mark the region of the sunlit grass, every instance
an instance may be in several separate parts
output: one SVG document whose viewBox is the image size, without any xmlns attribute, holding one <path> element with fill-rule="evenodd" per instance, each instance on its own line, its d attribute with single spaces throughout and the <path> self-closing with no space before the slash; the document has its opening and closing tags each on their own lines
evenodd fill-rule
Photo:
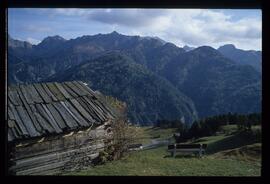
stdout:
<svg viewBox="0 0 270 184">
<path fill-rule="evenodd" d="M 118 175 L 122 176 L 126 175 L 141 176 L 256 176 L 260 175 L 260 165 L 255 163 L 236 160 L 230 159 L 221 159 L 210 156 L 206 156 L 202 158 L 198 158 L 194 156 L 186 157 L 180 155 L 175 158 L 169 156 L 169 155 L 166 151 L 166 147 L 163 147 L 155 149 L 142 151 L 132 153 L 126 157 L 120 160 L 111 162 L 82 171 L 78 172 L 68 173 L 66 174 L 79 175 Z"/>
<path fill-rule="evenodd" d="M 251 145 L 245 147 L 255 150 L 260 148 L 260 143 L 254 144 L 252 139 L 246 139 L 245 134 L 237 134 L 229 135 L 223 134 L 223 135 L 204 137 L 194 141 L 196 142 L 208 144 L 207 153 L 203 158 L 199 158 L 193 155 L 189 156 L 183 156 L 179 155 L 175 158 L 171 157 L 167 150 L 166 146 L 148 150 L 143 150 L 131 153 L 121 159 L 116 161 L 108 162 L 104 165 L 100 165 L 76 172 L 66 173 L 68 175 L 106 175 L 129 176 L 129 175 L 136 176 L 260 176 L 261 172 L 261 162 L 260 155 L 256 155 L 253 160 L 247 159 L 242 159 L 240 152 L 244 150 L 242 147 L 241 150 L 234 150 L 235 147 L 240 147 L 250 143 Z M 148 127 L 143 127 L 141 136 L 148 136 L 148 139 L 144 139 L 149 141 L 151 137 L 155 137 L 166 138 L 176 131 L 173 129 L 155 129 Z M 234 155 L 232 156 L 226 156 L 225 158 L 223 151 L 225 149 Z M 224 128 L 230 129 L 236 128 L 232 126 Z"/>
</svg>

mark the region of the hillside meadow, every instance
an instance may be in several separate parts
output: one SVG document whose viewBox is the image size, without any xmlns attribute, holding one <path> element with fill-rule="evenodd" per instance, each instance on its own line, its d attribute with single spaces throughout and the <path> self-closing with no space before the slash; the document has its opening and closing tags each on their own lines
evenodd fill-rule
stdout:
<svg viewBox="0 0 270 184">
<path fill-rule="evenodd" d="M 84 175 L 113 176 L 111 175 L 120 176 L 261 176 L 261 143 L 257 143 L 255 139 L 248 139 L 242 134 L 235 133 L 235 126 L 230 125 L 223 127 L 224 133 L 219 135 L 200 138 L 192 141 L 195 143 L 206 143 L 208 146 L 206 153 L 201 159 L 193 155 L 178 155 L 173 159 L 167 151 L 167 146 L 162 146 L 157 148 L 132 152 L 131 152 L 121 159 L 116 161 L 108 162 L 104 164 L 93 167 L 90 167 L 84 170 L 65 173 L 65 175 Z M 169 137 L 177 130 L 172 128 L 164 129 L 146 127 L 140 128 L 144 137 L 143 143 L 150 143 L 151 138 L 158 137 L 160 139 Z"/>
</svg>

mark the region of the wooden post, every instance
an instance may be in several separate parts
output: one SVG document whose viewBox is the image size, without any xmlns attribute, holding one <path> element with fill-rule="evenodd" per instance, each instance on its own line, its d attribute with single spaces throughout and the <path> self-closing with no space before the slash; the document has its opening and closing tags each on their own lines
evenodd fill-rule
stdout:
<svg viewBox="0 0 270 184">
<path fill-rule="evenodd" d="M 199 157 L 202 157 L 202 144 L 200 144 Z"/>
<path fill-rule="evenodd" d="M 176 152 L 176 144 L 174 144 L 174 150 L 173 155 L 175 158 Z"/>
</svg>

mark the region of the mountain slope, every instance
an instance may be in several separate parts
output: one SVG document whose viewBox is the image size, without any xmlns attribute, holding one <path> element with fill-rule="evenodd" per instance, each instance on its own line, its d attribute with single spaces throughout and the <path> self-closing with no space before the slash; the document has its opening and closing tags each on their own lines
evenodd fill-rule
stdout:
<svg viewBox="0 0 270 184">
<path fill-rule="evenodd" d="M 237 64 L 237 62 L 230 59 L 213 48 L 205 46 L 197 48 L 187 52 L 182 48 L 154 37 L 127 36 L 115 32 L 107 34 L 99 34 L 91 36 L 84 36 L 74 39 L 66 40 L 59 36 L 46 37 L 40 44 L 30 46 L 26 43 L 18 40 L 14 41 L 9 37 L 8 68 L 9 83 L 41 82 L 50 79 L 56 79 L 60 78 L 64 80 L 78 79 L 91 81 L 96 88 L 101 90 L 109 95 L 115 95 L 119 98 L 129 100 L 130 105 L 133 109 L 133 115 L 129 112 L 135 121 L 139 122 L 143 121 L 148 122 L 158 118 L 164 119 L 165 118 L 180 117 L 177 110 L 172 110 L 172 114 L 168 116 L 169 106 L 168 104 L 164 112 L 166 115 L 163 118 L 163 106 L 160 104 L 154 109 L 157 113 L 148 120 L 146 115 L 140 115 L 147 111 L 147 117 L 151 111 L 146 107 L 151 109 L 150 105 L 155 103 L 148 103 L 147 107 L 143 100 L 151 100 L 160 99 L 159 92 L 164 90 L 169 96 L 163 96 L 168 99 L 173 107 L 172 99 L 177 98 L 189 97 L 194 103 L 200 117 L 204 117 L 221 113 L 232 112 L 248 113 L 252 111 L 257 112 L 261 111 L 261 74 L 248 65 Z M 150 92 L 149 97 L 140 99 L 138 95 L 139 93 L 133 85 L 142 86 L 146 85 L 145 90 Z M 121 55 L 125 58 L 124 68 L 119 64 L 118 57 L 108 57 L 113 52 Z M 98 64 L 96 58 L 105 57 L 111 68 L 114 69 L 112 73 L 108 68 L 103 70 L 103 65 L 106 66 L 106 63 L 99 59 L 100 64 Z M 129 83 L 133 83 L 129 90 L 122 93 L 118 90 L 119 85 L 123 91 L 125 86 L 129 86 Z M 122 79 L 121 75 L 117 73 L 118 69 L 122 69 L 126 75 L 126 80 Z M 143 84 L 149 80 L 161 88 L 151 88 L 150 83 Z M 137 80 L 137 83 L 127 82 L 129 79 L 128 75 Z M 106 79 L 106 83 L 99 74 L 98 71 L 103 71 L 103 75 Z M 89 68 L 84 71 L 83 66 L 87 68 L 86 64 L 90 64 L 94 69 Z M 181 93 L 183 97 L 175 97 L 175 94 Z M 144 68 L 138 73 L 138 67 Z M 136 99 L 140 100 L 141 104 L 139 105 Z M 177 99 L 175 103 L 181 103 Z M 147 75 L 146 80 L 143 76 Z M 144 110 L 139 108 L 145 107 Z M 95 65 L 91 65 L 92 61 Z"/>
<path fill-rule="evenodd" d="M 236 62 L 237 64 L 244 65 L 249 65 L 254 67 L 257 71 L 261 72 L 262 68 L 262 55 L 261 51 L 255 51 L 251 50 L 247 51 L 239 49 L 237 49 L 234 45 L 230 44 L 228 44 L 218 48 L 218 51 L 222 53 L 225 56 Z"/>
<path fill-rule="evenodd" d="M 14 80 L 10 80 L 10 82 L 20 83 L 24 81 L 26 82 L 30 79 L 37 82 L 56 73 L 60 73 L 81 63 L 86 60 L 90 60 L 100 56 L 107 52 L 114 51 L 121 51 L 133 58 L 135 62 L 146 66 L 153 65 L 151 59 L 153 55 L 152 53 L 162 53 L 162 49 L 174 48 L 178 52 L 185 52 L 171 44 L 164 44 L 164 42 L 159 39 L 151 38 L 142 38 L 138 36 L 128 36 L 122 35 L 116 32 L 113 32 L 109 34 L 101 34 L 90 36 L 84 36 L 69 40 L 66 40 L 59 36 L 46 37 L 42 42 L 37 45 L 32 46 L 31 52 L 22 52 L 23 53 L 27 53 L 27 57 L 22 57 L 21 50 L 22 48 L 16 49 L 14 54 L 13 49 L 9 49 L 9 53 L 12 57 L 16 56 L 20 58 L 25 62 L 20 64 L 22 65 L 10 66 L 14 72 L 20 70 L 24 75 L 13 76 L 15 74 L 11 74 Z M 10 37 L 9 44 L 15 41 Z M 153 67 L 158 68 L 157 63 Z M 169 58 L 164 60 L 165 63 Z M 31 58 L 27 58 L 30 54 Z M 23 45 L 23 42 L 19 44 Z M 170 51 L 174 53 L 176 51 Z"/>
<path fill-rule="evenodd" d="M 55 81 L 80 80 L 89 84 L 93 89 L 102 91 L 102 93 L 116 97 L 128 104 L 128 114 L 132 122 L 136 123 L 145 124 L 152 123 L 159 119 L 183 119 L 189 124 L 197 118 L 196 111 L 194 105 L 190 99 L 180 92 L 168 82 L 154 74 L 140 65 L 134 63 L 131 58 L 118 52 L 114 52 L 106 54 L 92 61 L 89 61 L 67 71 L 61 76 L 57 75 L 47 80 Z"/>
<path fill-rule="evenodd" d="M 251 109 L 255 112 L 260 112 L 261 108 L 261 90 L 260 86 L 261 76 L 253 67 L 247 65 L 243 66 L 236 65 L 234 62 L 226 58 L 213 48 L 209 47 L 203 46 L 184 54 L 168 63 L 162 72 L 162 76 L 168 79 L 171 83 L 190 97 L 194 102 L 200 117 L 203 117 L 230 112 L 247 113 L 251 111 Z M 243 89 L 249 85 L 253 86 L 254 90 L 249 93 Z M 243 98 L 244 93 L 248 97 Z M 253 84 L 259 84 L 254 86 Z"/>
</svg>

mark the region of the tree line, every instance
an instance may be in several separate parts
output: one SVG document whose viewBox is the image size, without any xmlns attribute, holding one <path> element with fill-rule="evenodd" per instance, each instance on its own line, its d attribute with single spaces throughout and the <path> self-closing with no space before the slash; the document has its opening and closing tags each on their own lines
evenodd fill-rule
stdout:
<svg viewBox="0 0 270 184">
<path fill-rule="evenodd" d="M 201 137 L 214 135 L 215 134 L 219 131 L 220 131 L 221 126 L 228 125 L 237 125 L 238 131 L 251 131 L 251 127 L 254 125 L 260 125 L 261 123 L 261 113 L 242 114 L 232 113 L 228 113 L 226 114 L 219 115 L 203 118 L 199 120 L 195 121 L 194 121 L 190 127 L 184 123 L 179 120 L 171 120 L 173 121 L 165 120 L 158 120 L 155 125 L 156 127 L 165 128 L 177 128 L 180 135 L 181 139 L 188 139 Z"/>
</svg>

